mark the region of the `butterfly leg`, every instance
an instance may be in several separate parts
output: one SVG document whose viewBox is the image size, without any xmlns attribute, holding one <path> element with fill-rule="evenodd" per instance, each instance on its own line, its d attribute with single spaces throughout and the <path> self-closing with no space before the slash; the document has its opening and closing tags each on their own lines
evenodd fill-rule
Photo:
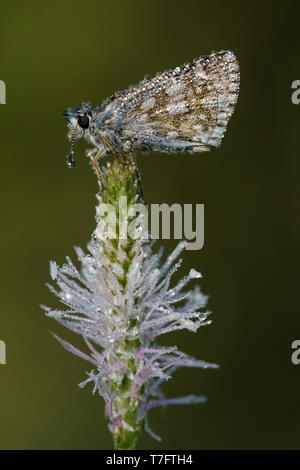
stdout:
<svg viewBox="0 0 300 470">
<path fill-rule="evenodd" d="M 141 197 L 145 200 L 142 188 L 141 178 L 140 176 L 132 146 L 130 141 L 122 142 L 118 139 L 118 137 L 111 133 L 99 134 L 99 138 L 106 149 L 113 154 L 119 159 L 121 164 L 125 166 L 123 167 L 132 174 L 132 170 L 129 166 L 133 167 L 135 172 L 138 183 L 139 190 Z"/>
<path fill-rule="evenodd" d="M 129 153 L 131 160 L 132 161 L 135 168 L 136 176 L 138 183 L 140 194 L 142 198 L 144 201 L 145 203 L 145 199 L 143 191 L 141 177 L 137 164 L 135 155 L 133 150 L 130 150 Z"/>
<path fill-rule="evenodd" d="M 87 155 L 90 159 L 98 180 L 100 181 L 102 189 L 103 189 L 103 182 L 101 173 L 100 168 L 98 162 L 99 158 L 105 154 L 106 153 L 106 149 L 102 146 L 98 149 L 93 151 L 89 150 L 87 151 Z"/>
</svg>

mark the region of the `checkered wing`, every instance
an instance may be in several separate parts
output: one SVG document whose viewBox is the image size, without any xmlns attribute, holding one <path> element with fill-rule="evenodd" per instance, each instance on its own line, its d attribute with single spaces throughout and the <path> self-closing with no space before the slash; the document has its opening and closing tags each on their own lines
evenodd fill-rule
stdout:
<svg viewBox="0 0 300 470">
<path fill-rule="evenodd" d="M 239 68 L 238 63 L 233 53 L 229 51 L 222 51 L 168 71 L 150 80 L 144 80 L 137 85 L 119 94 L 112 102 L 110 108 L 112 119 L 120 134 L 122 140 L 130 140 L 135 148 L 165 152 L 201 152 L 220 145 L 229 120 L 234 110 L 239 91 Z"/>
</svg>

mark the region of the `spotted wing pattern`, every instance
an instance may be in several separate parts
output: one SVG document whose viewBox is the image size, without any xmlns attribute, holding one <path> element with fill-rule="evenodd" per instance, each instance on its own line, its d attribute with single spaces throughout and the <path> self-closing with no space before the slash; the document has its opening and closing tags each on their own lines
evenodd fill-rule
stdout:
<svg viewBox="0 0 300 470">
<path fill-rule="evenodd" d="M 106 107 L 104 123 L 116 131 L 122 141 L 130 141 L 134 148 L 170 153 L 183 152 L 195 153 L 208 150 L 212 147 L 219 146 L 237 101 L 239 90 L 239 68 L 238 63 L 233 53 L 229 51 L 222 51 L 168 71 L 150 80 L 144 80 L 137 85 L 116 95 Z"/>
</svg>

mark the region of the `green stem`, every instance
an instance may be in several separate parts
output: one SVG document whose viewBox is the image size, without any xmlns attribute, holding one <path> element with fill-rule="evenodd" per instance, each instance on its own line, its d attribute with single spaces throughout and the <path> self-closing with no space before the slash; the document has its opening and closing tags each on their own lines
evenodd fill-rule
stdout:
<svg viewBox="0 0 300 470">
<path fill-rule="evenodd" d="M 107 361 L 113 365 L 116 361 L 115 355 L 117 352 L 118 360 L 122 362 L 124 372 L 119 373 L 115 381 L 111 384 L 112 390 L 116 390 L 113 413 L 115 419 L 122 415 L 122 423 L 118 429 L 116 436 L 113 436 L 116 442 L 117 449 L 122 450 L 134 450 L 139 436 L 143 429 L 143 423 L 138 421 L 137 410 L 139 403 L 139 397 L 141 390 L 137 391 L 133 397 L 130 392 L 133 384 L 130 377 L 136 373 L 137 361 L 127 354 L 135 351 L 140 345 L 140 341 L 131 339 L 130 331 L 136 327 L 136 320 L 127 321 L 125 317 L 123 327 L 126 332 L 127 338 L 114 344 L 114 354 L 108 352 Z M 127 197 L 127 210 L 135 203 L 145 204 L 139 175 L 132 155 L 127 155 L 122 158 L 114 158 L 112 162 L 109 166 L 100 169 L 102 177 L 103 188 L 99 198 L 99 203 L 111 204 L 116 210 L 118 216 L 119 199 L 122 195 Z M 135 241 L 128 237 L 126 241 L 122 240 L 122 249 L 119 243 L 119 226 L 117 226 L 117 239 L 111 241 L 111 243 L 102 242 L 104 251 L 111 263 L 119 263 L 123 271 L 124 275 L 118 280 L 124 294 L 126 292 L 127 286 L 127 275 L 133 255 L 131 251 Z M 118 262 L 121 248 L 125 255 L 124 260 Z"/>
</svg>

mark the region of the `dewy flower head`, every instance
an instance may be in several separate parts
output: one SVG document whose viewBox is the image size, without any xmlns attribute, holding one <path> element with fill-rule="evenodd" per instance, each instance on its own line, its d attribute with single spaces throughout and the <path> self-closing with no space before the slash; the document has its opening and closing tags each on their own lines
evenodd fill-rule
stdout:
<svg viewBox="0 0 300 470">
<path fill-rule="evenodd" d="M 151 408 L 168 404 L 191 404 L 203 402 L 204 398 L 191 395 L 184 397 L 166 399 L 160 388 L 161 384 L 170 378 L 179 367 L 216 368 L 216 365 L 195 359 L 173 347 L 159 346 L 158 337 L 173 331 L 185 329 L 195 333 L 200 326 L 209 324 L 208 316 L 210 312 L 205 310 L 207 299 L 197 286 L 190 290 L 185 289 L 190 282 L 202 276 L 194 268 L 176 284 L 172 283 L 172 276 L 181 266 L 180 256 L 185 247 L 185 242 L 181 242 L 166 261 L 162 262 L 163 249 L 154 254 L 152 241 L 141 239 L 110 239 L 102 236 L 103 227 L 101 215 L 97 214 L 97 226 L 85 253 L 79 248 L 75 249 L 80 265 L 78 270 L 68 257 L 67 263 L 59 268 L 54 261 L 50 263 L 51 276 L 58 286 L 57 290 L 50 286 L 50 290 L 67 306 L 67 310 L 54 310 L 44 307 L 47 315 L 83 337 L 90 353 L 84 353 L 65 341 L 55 336 L 66 349 L 91 363 L 93 367 L 86 380 L 81 383 L 81 388 L 90 382 L 93 386 L 93 393 L 97 392 L 104 398 L 109 427 L 115 438 L 115 446 L 120 449 L 134 449 L 138 436 L 143 428 L 154 437 L 159 438 L 148 428 L 147 413 Z M 116 158 L 113 163 L 102 169 L 104 191 L 98 196 L 99 204 L 108 203 L 117 208 L 120 196 L 127 196 L 128 212 L 133 204 L 139 203 L 144 204 L 134 166 L 130 164 L 124 166 Z"/>
</svg>

